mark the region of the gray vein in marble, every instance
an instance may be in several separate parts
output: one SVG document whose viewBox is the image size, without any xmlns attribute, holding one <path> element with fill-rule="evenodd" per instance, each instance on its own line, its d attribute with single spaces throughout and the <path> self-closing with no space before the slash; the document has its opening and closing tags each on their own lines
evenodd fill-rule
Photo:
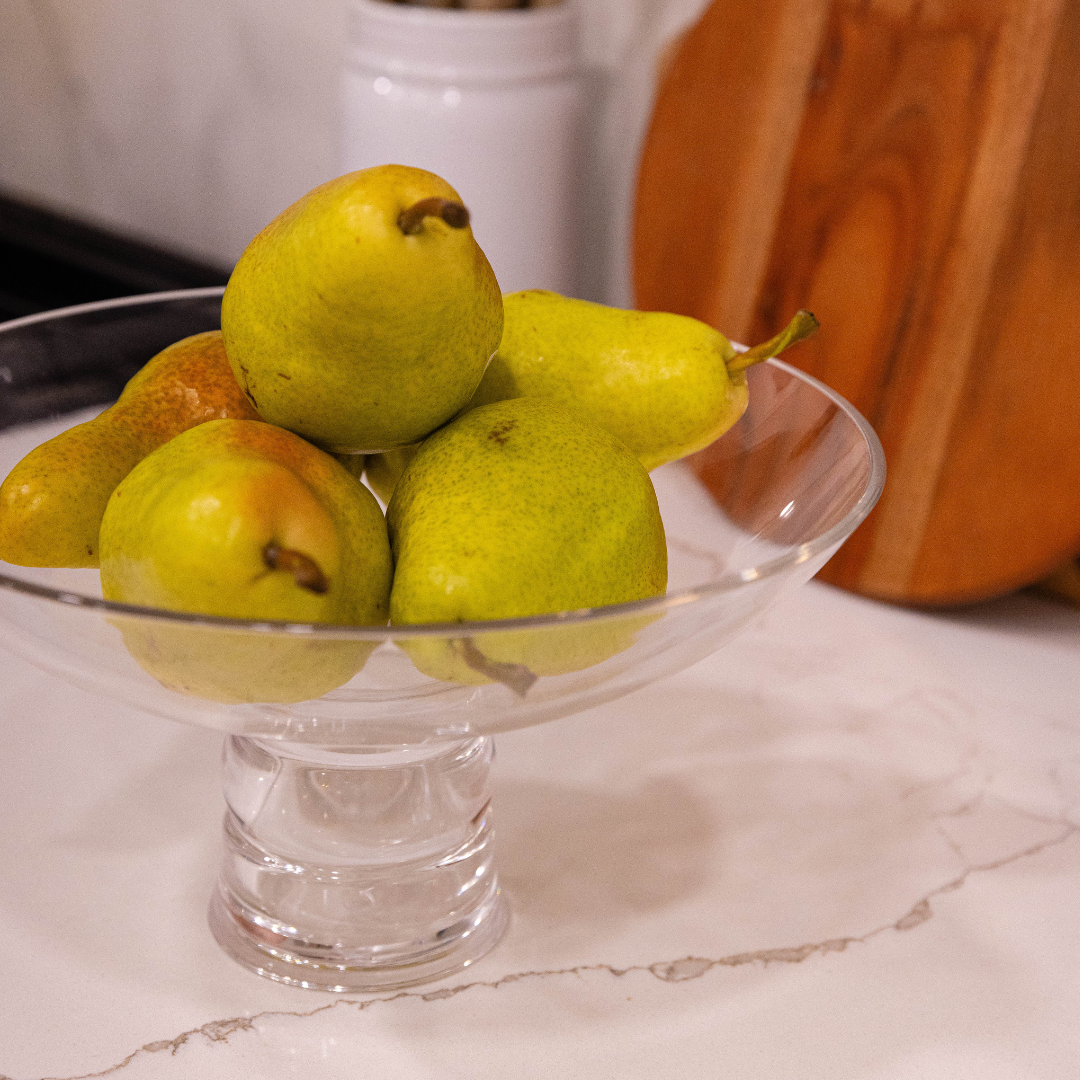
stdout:
<svg viewBox="0 0 1080 1080">
<path fill-rule="evenodd" d="M 91 1080 L 116 1074 L 141 1056 L 166 1052 L 175 1055 L 191 1040 L 200 1036 L 211 1043 L 228 1043 L 230 1036 L 238 1032 L 253 1030 L 260 1019 L 278 1017 L 308 1018 L 331 1010 L 354 1008 L 357 1012 L 403 999 L 418 999 L 425 1002 L 441 1001 L 478 988 L 495 989 L 521 981 L 598 972 L 618 978 L 634 973 L 647 973 L 664 982 L 675 983 L 699 978 L 715 968 L 801 963 L 813 956 L 843 952 L 851 946 L 865 944 L 888 931 L 903 932 L 913 930 L 933 917 L 932 901 L 937 897 L 959 890 L 973 874 L 994 871 L 1062 844 L 1080 832 L 1080 826 L 1066 822 L 1058 835 L 996 860 L 967 867 L 956 877 L 931 891 L 892 923 L 884 924 L 860 936 L 846 936 L 803 945 L 757 950 L 713 959 L 693 956 L 645 965 L 633 965 L 623 968 L 605 964 L 582 965 L 568 968 L 510 973 L 494 981 L 476 981 L 430 991 L 404 990 L 389 996 L 364 999 L 341 998 L 309 1010 L 277 1010 L 213 1021 L 170 1038 L 145 1044 L 114 1065 L 100 1071 L 68 1077 L 41 1077 L 36 1080 Z M 15 1080 L 1 1074 L 0 1080 Z"/>
</svg>

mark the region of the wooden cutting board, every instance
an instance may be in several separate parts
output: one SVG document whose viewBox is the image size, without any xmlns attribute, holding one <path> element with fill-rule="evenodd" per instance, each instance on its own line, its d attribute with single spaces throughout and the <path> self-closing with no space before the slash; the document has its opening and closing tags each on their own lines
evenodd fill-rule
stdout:
<svg viewBox="0 0 1080 1080">
<path fill-rule="evenodd" d="M 634 222 L 634 269 L 637 307 L 691 314 L 750 344 L 773 334 L 802 306 L 816 312 L 823 330 L 785 357 L 844 394 L 872 421 L 885 446 L 889 477 L 878 508 L 822 573 L 831 582 L 870 596 L 911 604 L 954 604 L 997 595 L 1034 581 L 1080 551 L 1080 359 L 1074 344 L 1080 317 L 1080 4 L 1056 0 L 717 0 L 669 54 L 642 154 Z M 707 474 L 708 450 L 697 464 Z"/>
</svg>

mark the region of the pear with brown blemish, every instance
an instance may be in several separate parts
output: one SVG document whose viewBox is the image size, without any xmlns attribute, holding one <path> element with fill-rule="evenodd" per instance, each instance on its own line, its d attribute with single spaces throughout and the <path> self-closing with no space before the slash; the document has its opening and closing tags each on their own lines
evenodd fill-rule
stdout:
<svg viewBox="0 0 1080 1080">
<path fill-rule="evenodd" d="M 0 487 L 0 559 L 23 566 L 98 567 L 98 534 L 102 515 L 112 491 L 140 460 L 181 432 L 216 418 L 260 419 L 237 385 L 226 358 L 221 333 L 213 330 L 177 341 L 152 358 L 128 383 L 116 403 L 93 420 L 72 427 L 34 449 L 16 465 Z"/>
<path fill-rule="evenodd" d="M 667 583 L 667 553 L 664 530 L 651 480 L 641 463 L 615 437 L 557 405 L 530 399 L 515 399 L 474 409 L 426 439 L 398 481 L 386 513 L 396 565 L 390 604 L 392 625 L 500 620 L 612 605 L 663 595 Z M 652 615 L 635 619 L 441 638 L 403 638 L 401 644 L 421 671 L 437 678 L 467 683 L 501 681 L 523 694 L 536 677 L 578 670 L 600 663 L 629 646 Z"/>
</svg>

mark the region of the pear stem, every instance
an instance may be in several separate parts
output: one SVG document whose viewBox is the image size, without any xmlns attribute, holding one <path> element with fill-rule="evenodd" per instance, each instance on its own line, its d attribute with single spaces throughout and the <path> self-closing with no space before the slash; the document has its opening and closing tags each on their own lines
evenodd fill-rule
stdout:
<svg viewBox="0 0 1080 1080">
<path fill-rule="evenodd" d="M 294 550 L 281 548 L 272 543 L 266 546 L 263 553 L 264 562 L 272 570 L 282 570 L 292 573 L 297 585 L 317 594 L 325 594 L 329 588 L 329 582 L 317 564 L 309 556 Z"/>
<path fill-rule="evenodd" d="M 736 373 L 775 356 L 790 346 L 808 338 L 817 330 L 820 324 L 814 315 L 806 310 L 799 310 L 785 329 L 772 338 L 741 353 L 726 362 L 728 373 Z"/>
<path fill-rule="evenodd" d="M 537 676 L 526 667 L 520 664 L 495 661 L 484 655 L 471 638 L 456 639 L 466 665 L 481 674 L 508 687 L 518 696 L 524 698 L 531 687 L 537 680 Z"/>
<path fill-rule="evenodd" d="M 402 211 L 397 220 L 398 226 L 405 235 L 414 235 L 422 231 L 424 219 L 429 216 L 438 217 L 451 227 L 459 229 L 464 228 L 469 224 L 469 213 L 466 207 L 458 202 L 438 197 L 429 197 L 418 202 Z"/>
</svg>

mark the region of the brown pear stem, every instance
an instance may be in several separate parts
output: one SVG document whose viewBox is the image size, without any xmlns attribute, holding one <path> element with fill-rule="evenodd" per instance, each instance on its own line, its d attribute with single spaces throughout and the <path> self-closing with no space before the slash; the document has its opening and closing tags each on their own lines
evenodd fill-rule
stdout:
<svg viewBox="0 0 1080 1080">
<path fill-rule="evenodd" d="M 726 364 L 728 372 L 732 374 L 776 356 L 790 346 L 808 338 L 817 330 L 820 324 L 814 315 L 806 310 L 799 310 L 785 329 L 774 337 L 763 343 L 756 345 L 728 360 Z"/>
<path fill-rule="evenodd" d="M 508 687 L 518 696 L 524 698 L 531 687 L 537 680 L 537 676 L 526 667 L 520 664 L 495 661 L 484 655 L 471 638 L 455 639 L 466 665 L 481 674 Z"/>
<path fill-rule="evenodd" d="M 292 573 L 296 584 L 316 594 L 325 594 L 329 588 L 329 582 L 317 564 L 309 556 L 294 550 L 281 548 L 271 543 L 266 546 L 263 553 L 264 562 L 271 570 L 282 570 Z"/>
<path fill-rule="evenodd" d="M 438 217 L 453 228 L 462 229 L 469 225 L 469 213 L 466 207 L 458 202 L 438 197 L 429 197 L 418 202 L 402 211 L 397 220 L 398 226 L 405 235 L 414 235 L 420 232 L 425 218 L 431 216 Z"/>
</svg>

